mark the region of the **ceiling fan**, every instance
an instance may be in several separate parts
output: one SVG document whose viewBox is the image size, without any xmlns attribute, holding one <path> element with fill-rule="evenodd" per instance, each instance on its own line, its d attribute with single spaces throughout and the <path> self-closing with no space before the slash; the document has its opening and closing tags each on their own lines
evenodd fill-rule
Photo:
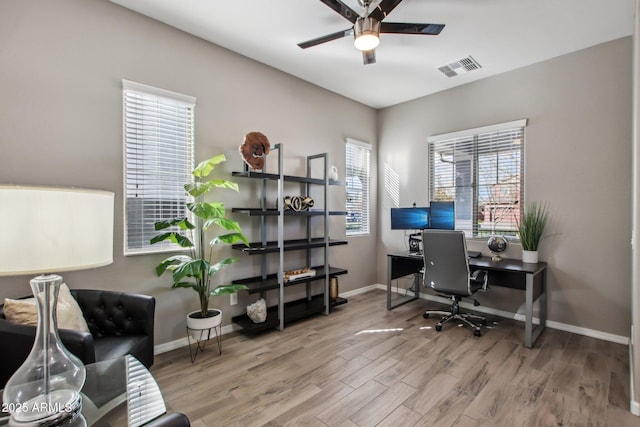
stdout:
<svg viewBox="0 0 640 427">
<path fill-rule="evenodd" d="M 364 9 L 364 14 L 361 16 L 339 0 L 319 0 L 338 13 L 353 24 L 351 28 L 299 43 L 298 46 L 303 49 L 351 35 L 354 35 L 354 44 L 356 48 L 362 51 L 364 65 L 376 63 L 375 50 L 380 41 L 379 34 L 384 33 L 430 35 L 438 35 L 446 25 L 440 24 L 401 23 L 381 22 L 403 0 L 382 0 L 370 10 L 371 6 L 376 1 L 368 0 L 357 0 Z"/>
</svg>

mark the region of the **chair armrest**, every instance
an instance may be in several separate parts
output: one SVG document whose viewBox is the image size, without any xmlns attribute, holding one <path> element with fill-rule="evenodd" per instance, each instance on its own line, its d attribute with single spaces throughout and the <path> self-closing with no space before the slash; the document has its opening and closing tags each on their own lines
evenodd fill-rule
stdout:
<svg viewBox="0 0 640 427">
<path fill-rule="evenodd" d="M 190 421 L 187 416 L 181 413 L 172 413 L 163 416 L 147 425 L 149 427 L 190 427 Z"/>
<path fill-rule="evenodd" d="M 60 339 L 64 345 L 70 352 L 78 357 L 84 365 L 96 362 L 95 349 L 93 336 L 88 332 L 65 329 L 59 329 L 58 331 Z"/>
<path fill-rule="evenodd" d="M 13 373 L 23 364 L 30 352 L 34 344 L 36 331 L 36 327 L 14 323 L 5 319 L 0 305 L 0 343 L 3 343 L 3 349 L 0 353 L 0 388 L 3 388 L 6 383 Z M 95 362 L 95 358 L 93 338 L 90 333 L 71 330 L 59 330 L 59 335 L 63 343 L 68 350 L 79 358 L 85 364 L 91 363 Z"/>
<path fill-rule="evenodd" d="M 105 336 L 124 335 L 145 335 L 153 338 L 154 334 L 155 298 L 145 295 L 103 290 L 73 289 L 71 293 L 79 304 L 92 335 L 97 338 Z"/>
</svg>

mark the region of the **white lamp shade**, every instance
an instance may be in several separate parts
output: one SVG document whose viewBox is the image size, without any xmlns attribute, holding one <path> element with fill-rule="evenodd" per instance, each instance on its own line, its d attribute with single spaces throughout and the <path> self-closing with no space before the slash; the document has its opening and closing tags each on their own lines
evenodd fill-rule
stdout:
<svg viewBox="0 0 640 427">
<path fill-rule="evenodd" d="M 0 245 L 0 276 L 29 274 L 52 273 L 93 268 L 111 264 L 113 260 L 114 193 L 105 191 L 61 188 L 7 186 L 0 186 L 0 222 L 3 226 L 3 234 Z"/>
</svg>

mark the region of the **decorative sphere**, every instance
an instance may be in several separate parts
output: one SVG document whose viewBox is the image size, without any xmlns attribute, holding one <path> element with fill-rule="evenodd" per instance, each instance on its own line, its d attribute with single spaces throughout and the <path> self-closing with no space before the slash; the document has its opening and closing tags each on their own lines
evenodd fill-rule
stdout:
<svg viewBox="0 0 640 427">
<path fill-rule="evenodd" d="M 506 238 L 502 236 L 493 236 L 489 238 L 487 243 L 489 250 L 494 253 L 501 253 L 506 250 L 508 246 L 508 242 Z"/>
</svg>

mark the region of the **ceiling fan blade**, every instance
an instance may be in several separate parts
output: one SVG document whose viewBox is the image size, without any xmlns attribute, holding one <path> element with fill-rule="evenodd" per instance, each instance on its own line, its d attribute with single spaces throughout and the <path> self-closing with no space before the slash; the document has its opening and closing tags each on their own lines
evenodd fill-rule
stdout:
<svg viewBox="0 0 640 427">
<path fill-rule="evenodd" d="M 402 2 L 402 0 L 382 0 L 376 7 L 373 11 L 370 12 L 369 16 L 379 21 L 381 21 L 387 16 L 394 10 L 396 6 Z"/>
<path fill-rule="evenodd" d="M 363 61 L 364 65 L 366 65 L 376 63 L 376 60 L 375 49 L 374 49 L 366 51 L 362 51 Z"/>
<path fill-rule="evenodd" d="M 310 40 L 304 42 L 298 43 L 298 46 L 303 49 L 304 49 L 337 39 L 352 35 L 354 30 L 351 28 L 346 30 L 337 32 L 323 36 Z"/>
<path fill-rule="evenodd" d="M 417 34 L 430 35 L 438 35 L 445 26 L 444 24 L 412 23 L 392 23 L 382 22 L 380 33 L 385 33 Z"/>
<path fill-rule="evenodd" d="M 323 3 L 329 7 L 354 24 L 360 15 L 354 11 L 342 2 L 338 0 L 319 0 Z"/>
</svg>

